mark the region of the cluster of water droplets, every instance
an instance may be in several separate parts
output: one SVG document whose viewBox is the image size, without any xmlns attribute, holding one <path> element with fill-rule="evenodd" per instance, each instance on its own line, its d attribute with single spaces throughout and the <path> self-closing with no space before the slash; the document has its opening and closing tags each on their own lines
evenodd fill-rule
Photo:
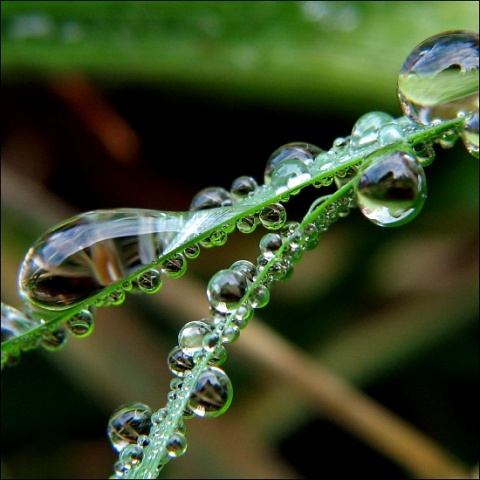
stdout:
<svg viewBox="0 0 480 480">
<path fill-rule="evenodd" d="M 396 119 L 384 112 L 370 112 L 358 119 L 349 136 L 336 138 L 328 152 L 309 143 L 295 142 L 284 145 L 272 153 L 266 164 L 263 185 L 247 175 L 234 180 L 229 190 L 218 186 L 203 189 L 193 198 L 188 212 L 163 212 L 131 209 L 94 211 L 73 217 L 49 231 L 31 247 L 20 269 L 19 286 L 26 309 L 22 312 L 2 304 L 2 343 L 9 342 L 8 354 L 2 351 L 2 366 L 16 363 L 21 353 L 41 345 L 48 349 L 58 349 L 64 344 L 67 330 L 76 337 L 87 337 L 94 328 L 93 307 L 122 304 L 127 293 L 155 293 L 160 289 L 164 278 L 178 278 L 186 272 L 188 260 L 196 258 L 202 249 L 223 245 L 234 230 L 250 234 L 260 225 L 268 231 L 259 242 L 260 253 L 255 262 L 241 260 L 218 272 L 210 280 L 206 290 L 212 316 L 186 324 L 179 333 L 178 344 L 169 354 L 167 364 L 174 377 L 166 406 L 154 414 L 148 406 L 138 403 L 123 405 L 113 415 L 107 428 L 113 447 L 121 454 L 115 468 L 115 478 L 127 478 L 133 473 L 148 477 L 154 469 L 157 473 L 168 460 L 182 455 L 187 447 L 184 420 L 193 416 L 214 417 L 223 413 L 232 401 L 232 384 L 221 367 L 226 358 L 226 345 L 237 340 L 256 310 L 269 304 L 271 285 L 289 278 L 304 252 L 315 248 L 321 236 L 335 222 L 357 206 L 366 218 L 378 225 L 386 227 L 403 225 L 418 216 L 426 199 L 425 169 L 435 158 L 434 144 L 420 133 L 428 127 L 438 127 L 442 133 L 435 136 L 435 144 L 449 149 L 460 137 L 470 154 L 478 157 L 478 34 L 466 32 L 449 32 L 429 39 L 414 49 L 401 69 L 398 84 L 399 101 L 406 116 Z M 309 185 L 320 187 L 335 185 L 338 192 L 319 198 L 312 206 L 302 222 L 288 221 L 283 203 Z M 58 315 L 65 319 L 61 324 L 48 321 Z"/>
</svg>

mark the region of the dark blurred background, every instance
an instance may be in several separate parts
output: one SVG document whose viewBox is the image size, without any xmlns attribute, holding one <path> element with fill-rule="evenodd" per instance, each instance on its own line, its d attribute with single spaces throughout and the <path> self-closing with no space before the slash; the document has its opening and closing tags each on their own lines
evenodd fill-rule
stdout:
<svg viewBox="0 0 480 480">
<path fill-rule="evenodd" d="M 20 264 L 31 243 L 47 229 L 74 214 L 93 209 L 124 207 L 186 211 L 196 191 L 215 184 L 228 189 L 236 176 L 251 175 L 261 184 L 265 163 L 275 148 L 293 141 L 306 141 L 328 150 L 336 137 L 348 135 L 358 116 L 376 109 L 401 116 L 395 93 L 397 73 L 409 52 L 426 37 L 450 29 L 478 30 L 478 2 L 12 2 L 2 2 L 2 301 L 20 308 L 15 279 Z M 224 368 L 233 381 L 235 396 L 230 410 L 220 419 L 187 421 L 188 452 L 166 466 L 162 478 L 293 478 L 366 474 L 374 478 L 413 478 L 415 474 L 330 418 L 295 384 L 242 345 L 242 339 L 260 350 L 267 347 L 253 328 L 261 322 L 334 374 L 352 384 L 438 444 L 474 474 L 478 454 L 478 163 L 459 143 L 449 150 L 437 149 L 437 159 L 426 171 L 429 195 L 422 214 L 410 224 L 398 229 L 377 228 L 355 211 L 330 229 L 315 251 L 306 253 L 289 281 L 274 286 L 270 304 L 261 310 L 231 349 Z M 234 232 L 224 247 L 204 250 L 181 279 L 167 281 L 155 297 L 129 297 L 121 307 L 98 309 L 94 333 L 86 340 L 71 339 L 60 353 L 30 352 L 24 355 L 19 366 L 2 371 L 2 478 L 102 478 L 110 476 L 116 458 L 104 432 L 112 410 L 126 401 L 140 401 L 159 409 L 164 404 L 170 378 L 166 365 L 166 354 L 176 345 L 179 326 L 208 314 L 205 285 L 212 274 L 239 259 L 256 260 L 262 228 L 247 236 Z M 300 219 L 321 190 L 306 190 L 286 204 L 289 219 Z"/>
</svg>

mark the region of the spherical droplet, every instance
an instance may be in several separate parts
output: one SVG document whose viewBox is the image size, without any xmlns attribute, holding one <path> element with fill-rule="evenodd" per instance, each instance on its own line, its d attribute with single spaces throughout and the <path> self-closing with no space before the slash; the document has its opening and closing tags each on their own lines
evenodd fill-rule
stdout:
<svg viewBox="0 0 480 480">
<path fill-rule="evenodd" d="M 434 148 L 431 142 L 421 142 L 413 146 L 414 155 L 423 167 L 431 165 L 435 159 L 436 155 Z"/>
<path fill-rule="evenodd" d="M 178 278 L 186 272 L 187 268 L 187 262 L 185 258 L 181 253 L 178 253 L 173 256 L 162 262 L 161 267 L 162 267 L 162 271 L 167 277 L 174 278 Z"/>
<path fill-rule="evenodd" d="M 260 251 L 266 258 L 270 259 L 276 254 L 277 250 L 279 250 L 282 245 L 282 238 L 280 234 L 276 233 L 269 233 L 264 235 L 260 241 L 259 246 Z"/>
<path fill-rule="evenodd" d="M 129 469 L 134 468 L 139 465 L 143 458 L 143 448 L 136 444 L 128 444 L 121 452 L 119 458 L 122 463 Z"/>
<path fill-rule="evenodd" d="M 281 228 L 285 224 L 286 218 L 286 211 L 282 204 L 277 203 L 266 206 L 262 209 L 259 214 L 259 219 L 262 224 L 266 229 L 271 230 L 276 230 Z"/>
<path fill-rule="evenodd" d="M 272 177 L 272 174 L 276 167 L 282 163 L 289 160 L 295 160 L 306 166 L 313 164 L 316 156 L 320 154 L 323 150 L 316 146 L 308 143 L 294 142 L 285 145 L 277 149 L 269 158 L 266 165 L 264 173 L 264 181 L 266 185 L 270 185 Z"/>
<path fill-rule="evenodd" d="M 190 211 L 195 211 L 214 208 L 223 207 L 232 205 L 232 199 L 231 195 L 228 191 L 221 187 L 208 187 L 203 189 L 196 194 L 193 199 L 190 206 Z"/>
<path fill-rule="evenodd" d="M 41 339 L 41 343 L 44 348 L 49 351 L 57 351 L 64 347 L 67 340 L 67 336 L 66 331 L 63 327 L 59 326 L 54 330 L 46 333 L 42 335 Z"/>
<path fill-rule="evenodd" d="M 184 253 L 185 257 L 192 259 L 193 259 L 197 258 L 200 254 L 200 246 L 197 244 L 193 244 L 187 247 L 186 247 L 183 253 Z"/>
<path fill-rule="evenodd" d="M 363 115 L 358 119 L 353 128 L 350 141 L 352 146 L 356 147 L 370 144 L 376 141 L 383 126 L 394 122 L 394 118 L 386 113 L 378 111 L 374 111 Z"/>
<path fill-rule="evenodd" d="M 16 309 L 3 303 L 1 305 L 1 343 L 26 333 L 33 328 L 37 327 L 38 324 Z"/>
<path fill-rule="evenodd" d="M 469 153 L 479 159 L 479 116 L 478 112 L 467 120 L 464 125 L 461 135 L 462 140 L 466 148 Z"/>
<path fill-rule="evenodd" d="M 151 294 L 155 293 L 159 291 L 162 285 L 162 281 L 161 274 L 156 270 L 152 269 L 140 275 L 136 280 L 136 285 L 140 291 L 146 293 Z"/>
<path fill-rule="evenodd" d="M 242 199 L 246 197 L 251 193 L 255 191 L 259 187 L 256 181 L 253 177 L 249 176 L 241 176 L 234 180 L 232 184 L 230 192 L 233 198 L 238 199 Z"/>
<path fill-rule="evenodd" d="M 427 125 L 439 120 L 448 120 L 474 112 L 479 110 L 479 33 L 464 31 L 450 31 L 429 38 L 417 46 L 406 59 L 401 69 L 398 80 L 397 92 L 400 104 L 405 114 L 415 122 Z"/>
<path fill-rule="evenodd" d="M 238 230 L 242 233 L 252 233 L 256 228 L 259 222 L 258 216 L 251 214 L 252 215 L 247 215 L 247 216 L 238 220 L 237 221 L 236 225 Z"/>
<path fill-rule="evenodd" d="M 184 377 L 185 372 L 189 371 L 193 368 L 194 364 L 193 356 L 188 354 L 180 347 L 175 347 L 169 354 L 167 360 L 168 366 L 171 372 L 175 375 L 179 377 Z"/>
<path fill-rule="evenodd" d="M 209 301 L 213 308 L 221 312 L 226 312 L 231 310 L 238 306 L 247 290 L 248 286 L 246 277 L 240 272 L 228 269 L 225 269 L 218 272 L 211 278 L 207 287 L 207 294 Z"/>
<path fill-rule="evenodd" d="M 176 458 L 184 454 L 187 448 L 187 440 L 185 436 L 180 432 L 176 432 L 170 437 L 167 443 L 166 447 L 169 457 Z"/>
<path fill-rule="evenodd" d="M 210 327 L 205 323 L 201 321 L 192 321 L 183 326 L 179 333 L 178 338 L 179 346 L 189 355 L 193 355 L 197 351 L 203 349 L 203 339 L 206 334 L 211 332 Z"/>
<path fill-rule="evenodd" d="M 210 367 L 201 373 L 196 383 L 188 403 L 189 409 L 199 416 L 209 418 L 219 416 L 227 410 L 233 398 L 233 388 L 230 380 L 223 370 L 217 367 Z"/>
<path fill-rule="evenodd" d="M 423 169 L 414 156 L 403 151 L 396 151 L 377 159 L 363 172 L 357 188 L 357 197 L 358 205 L 363 214 L 374 223 L 380 226 L 399 226 L 407 223 L 417 216 L 422 208 L 426 198 L 426 181 Z"/>
<path fill-rule="evenodd" d="M 311 175 L 307 166 L 305 163 L 298 159 L 293 158 L 284 160 L 275 167 L 272 173 L 270 182 L 276 193 L 276 194 L 280 194 L 298 186 L 311 178 Z M 298 192 L 290 192 L 292 194 Z"/>
<path fill-rule="evenodd" d="M 151 419 L 152 411 L 147 405 L 136 402 L 121 405 L 111 416 L 108 423 L 107 432 L 111 443 L 113 447 L 117 452 L 121 452 L 124 448 L 131 444 L 136 444 L 139 437 L 148 434 L 151 426 Z"/>
<path fill-rule="evenodd" d="M 88 310 L 85 309 L 68 319 L 66 323 L 68 328 L 73 334 L 76 338 L 82 338 L 86 337 L 92 333 L 94 326 L 94 321 L 92 313 Z"/>
</svg>

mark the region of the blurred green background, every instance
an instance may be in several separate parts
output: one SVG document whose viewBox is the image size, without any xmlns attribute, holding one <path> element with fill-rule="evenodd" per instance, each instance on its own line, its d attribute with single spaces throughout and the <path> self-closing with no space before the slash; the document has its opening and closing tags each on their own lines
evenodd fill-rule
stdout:
<svg viewBox="0 0 480 480">
<path fill-rule="evenodd" d="M 2 2 L 2 301 L 20 307 L 15 281 L 18 268 L 30 244 L 47 229 L 71 215 L 91 209 L 123 207 L 186 211 L 195 192 L 213 184 L 228 188 L 239 175 L 251 175 L 262 183 L 265 163 L 271 153 L 286 142 L 306 141 L 328 150 L 336 137 L 348 135 L 358 116 L 377 109 L 400 117 L 395 80 L 406 56 L 419 42 L 441 31 L 459 29 L 478 31 L 478 2 Z M 473 472 L 478 460 L 478 164 L 459 144 L 448 150 L 437 149 L 437 160 L 426 170 L 429 196 L 421 216 L 401 229 L 380 229 L 356 212 L 332 227 L 314 251 L 306 253 L 288 282 L 274 286 L 270 304 L 251 321 L 253 333 L 247 328 L 231 347 L 225 369 L 234 384 L 234 401 L 229 411 L 219 419 L 187 421 L 188 452 L 165 467 L 162 478 L 314 478 L 366 474 L 374 478 L 412 478 L 413 474 L 332 421 L 294 384 L 274 370 L 283 368 L 280 355 L 276 366 L 262 363 L 241 341 L 266 349 L 253 324 L 261 321 L 313 359 L 353 384 L 443 447 Z M 84 341 L 71 338 L 59 353 L 25 353 L 19 366 L 2 371 L 2 478 L 108 478 L 116 458 L 104 433 L 111 411 L 126 401 L 140 401 L 159 409 L 164 404 L 169 382 L 166 359 L 182 324 L 208 314 L 204 287 L 212 274 L 239 259 L 256 260 L 261 228 L 249 236 L 233 233 L 225 247 L 205 250 L 190 265 L 184 278 L 168 281 L 155 297 L 130 297 L 122 306 L 98 310 L 94 334 Z M 322 191 L 311 189 L 287 203 L 288 219 L 299 219 Z"/>
</svg>

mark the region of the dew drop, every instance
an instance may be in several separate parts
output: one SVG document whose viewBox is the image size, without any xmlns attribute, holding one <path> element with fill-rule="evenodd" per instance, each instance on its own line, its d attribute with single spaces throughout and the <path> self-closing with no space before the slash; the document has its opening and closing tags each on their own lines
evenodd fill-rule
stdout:
<svg viewBox="0 0 480 480">
<path fill-rule="evenodd" d="M 394 118 L 386 113 L 378 111 L 374 111 L 361 116 L 354 125 L 352 132 L 350 141 L 352 146 L 357 147 L 371 144 L 376 141 L 379 136 L 381 129 L 386 125 L 394 122 Z"/>
<path fill-rule="evenodd" d="M 151 294 L 155 293 L 159 291 L 162 285 L 162 280 L 160 272 L 154 269 L 152 269 L 145 272 L 138 277 L 135 281 L 136 285 L 140 291 L 144 293 Z"/>
<path fill-rule="evenodd" d="M 25 315 L 16 309 L 1 302 L 1 344 L 9 340 L 14 339 L 21 335 L 25 334 L 30 330 L 39 326 L 39 324 L 30 319 Z"/>
<path fill-rule="evenodd" d="M 413 151 L 415 156 L 420 163 L 423 167 L 431 165 L 435 159 L 436 155 L 434 148 L 431 142 L 421 142 L 413 146 Z"/>
<path fill-rule="evenodd" d="M 168 366 L 171 372 L 175 375 L 179 377 L 184 377 L 186 371 L 190 371 L 193 367 L 195 363 L 192 356 L 188 354 L 180 347 L 175 347 L 169 354 L 167 360 Z"/>
<path fill-rule="evenodd" d="M 120 453 L 119 460 L 129 469 L 134 468 L 139 465 L 143 458 L 143 448 L 136 444 L 131 444 L 126 446 Z"/>
<path fill-rule="evenodd" d="M 280 194 L 298 186 L 307 181 L 311 178 L 308 168 L 303 162 L 297 159 L 289 159 L 283 161 L 276 166 L 271 175 L 271 184 L 277 194 Z M 298 193 L 294 191 L 290 194 Z"/>
<path fill-rule="evenodd" d="M 185 248 L 184 252 L 183 252 L 186 258 L 193 259 L 197 258 L 200 254 L 200 246 L 197 244 L 193 244 Z"/>
<path fill-rule="evenodd" d="M 206 334 L 211 332 L 210 328 L 207 324 L 202 321 L 192 321 L 183 326 L 179 333 L 178 338 L 178 343 L 179 345 L 187 355 L 192 355 L 199 350 L 203 349 L 203 339 Z"/>
<path fill-rule="evenodd" d="M 265 235 L 264 235 L 260 241 L 259 246 L 260 251 L 267 259 L 271 259 L 275 255 L 277 251 L 282 245 L 282 238 L 280 234 L 276 233 L 270 233 Z"/>
<path fill-rule="evenodd" d="M 277 149 L 269 158 L 266 165 L 264 173 L 264 181 L 266 185 L 270 185 L 272 182 L 272 175 L 275 169 L 281 164 L 287 161 L 295 160 L 295 164 L 299 169 L 299 163 L 306 167 L 306 172 L 308 175 L 308 166 L 313 164 L 316 156 L 323 152 L 323 150 L 316 146 L 308 143 L 298 142 L 294 142 L 285 145 Z M 285 173 L 283 170 L 278 170 L 279 178 L 284 175 L 279 172 L 284 172 L 288 180 L 289 174 Z"/>
<path fill-rule="evenodd" d="M 169 457 L 174 458 L 179 457 L 184 454 L 187 448 L 187 440 L 185 436 L 180 432 L 176 432 L 169 438 L 166 447 Z"/>
<path fill-rule="evenodd" d="M 448 120 L 474 112 L 479 110 L 479 33 L 464 31 L 449 31 L 429 38 L 414 48 L 405 61 L 400 71 L 397 88 L 397 94 L 403 113 L 415 122 L 427 125 L 437 121 Z"/>
<path fill-rule="evenodd" d="M 474 115 L 465 121 L 464 127 L 461 134 L 461 138 L 466 148 L 469 153 L 479 159 L 479 116 L 478 112 Z"/>
<path fill-rule="evenodd" d="M 108 423 L 107 432 L 111 443 L 113 447 L 117 452 L 121 452 L 124 448 L 131 444 L 136 444 L 138 439 L 142 435 L 148 435 L 151 427 L 151 419 L 152 411 L 147 405 L 137 402 L 132 402 L 120 406 L 111 416 Z"/>
<path fill-rule="evenodd" d="M 208 187 L 203 189 L 196 194 L 192 200 L 190 207 L 190 211 L 195 211 L 208 209 L 228 206 L 232 206 L 232 198 L 230 193 L 225 189 L 221 187 Z"/>
<path fill-rule="evenodd" d="M 226 411 L 230 405 L 233 397 L 233 388 L 230 380 L 223 370 L 217 367 L 209 367 L 201 373 L 197 381 L 188 403 L 188 408 L 198 416 L 208 418 L 217 417 Z"/>
<path fill-rule="evenodd" d="M 232 310 L 239 305 L 247 290 L 248 286 L 246 277 L 240 272 L 229 269 L 218 271 L 210 280 L 207 287 L 207 295 L 210 303 L 213 308 L 221 312 L 226 312 Z"/>
<path fill-rule="evenodd" d="M 231 270 L 240 272 L 246 277 L 248 281 L 253 282 L 255 277 L 257 273 L 255 265 L 251 262 L 247 260 L 239 260 L 235 262 L 230 266 Z"/>
<path fill-rule="evenodd" d="M 247 233 L 245 234 L 251 233 L 255 230 L 259 222 L 258 216 L 252 214 L 238 220 L 236 224 L 238 230 L 242 233 Z"/>
<path fill-rule="evenodd" d="M 94 319 L 92 313 L 88 310 L 85 309 L 70 318 L 66 322 L 68 329 L 72 332 L 75 337 L 79 338 L 83 338 L 89 336 L 92 332 L 94 328 Z"/>
<path fill-rule="evenodd" d="M 162 272 L 168 277 L 173 278 L 178 278 L 182 276 L 186 272 L 187 268 L 187 262 L 185 258 L 181 253 L 178 253 L 166 260 L 161 263 Z"/>
<path fill-rule="evenodd" d="M 234 180 L 231 186 L 230 190 L 231 194 L 234 199 L 242 199 L 246 197 L 257 189 L 258 185 L 256 181 L 253 177 L 249 176 L 241 176 Z"/>
<path fill-rule="evenodd" d="M 249 303 L 253 308 L 257 309 L 265 307 L 268 303 L 270 299 L 270 293 L 267 287 L 263 285 L 259 285 L 252 293 L 249 299 Z"/>
<path fill-rule="evenodd" d="M 380 226 L 400 226 L 414 219 L 421 210 L 426 199 L 426 181 L 423 169 L 415 157 L 403 151 L 396 151 L 378 158 L 363 172 L 357 188 L 357 199 L 360 210 L 369 220 Z"/>
<path fill-rule="evenodd" d="M 64 347 L 67 340 L 67 336 L 66 331 L 63 327 L 59 326 L 52 331 L 43 334 L 41 338 L 41 343 L 44 348 L 49 351 L 57 351 Z"/>
<path fill-rule="evenodd" d="M 262 224 L 266 229 L 271 230 L 276 230 L 281 228 L 285 224 L 286 218 L 286 211 L 282 204 L 277 203 L 266 206 L 262 209 L 259 214 L 259 219 Z"/>
</svg>

